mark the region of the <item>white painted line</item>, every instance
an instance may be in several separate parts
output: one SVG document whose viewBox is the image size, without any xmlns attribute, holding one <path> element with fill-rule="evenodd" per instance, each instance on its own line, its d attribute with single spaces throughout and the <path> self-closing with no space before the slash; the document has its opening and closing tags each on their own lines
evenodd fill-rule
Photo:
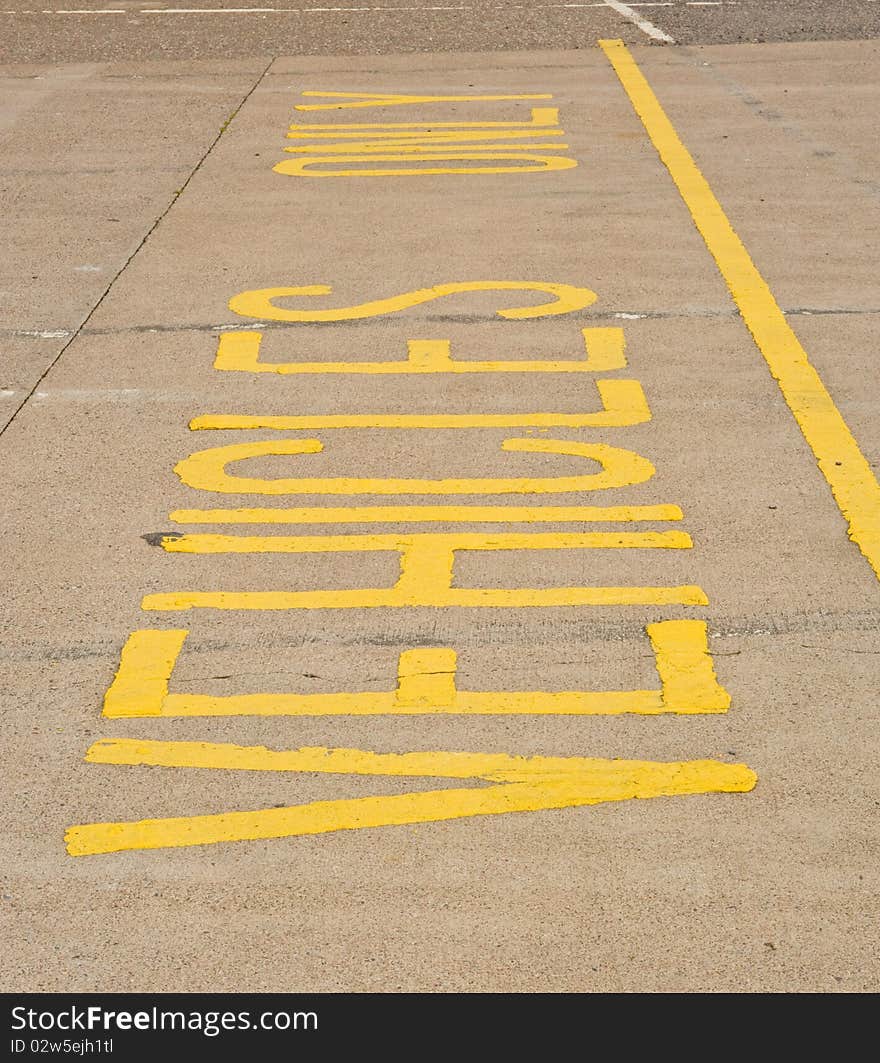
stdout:
<svg viewBox="0 0 880 1063">
<path fill-rule="evenodd" d="M 105 14 L 281 14 L 379 13 L 456 12 L 477 10 L 476 5 L 445 5 L 421 6 L 326 7 L 295 8 L 291 7 L 177 7 L 110 9 L 44 9 L 38 12 L 34 10 L 5 10 L 0 13 L 9 15 L 22 14 L 86 15 Z M 607 3 L 603 2 L 577 4 L 568 3 L 537 5 L 539 9 L 580 9 L 605 7 Z M 507 10 L 511 7 L 522 9 L 529 5 L 496 5 L 492 9 Z M 645 3 L 640 6 L 673 6 L 668 3 Z"/>
<path fill-rule="evenodd" d="M 162 14 L 270 13 L 306 14 L 359 13 L 386 13 L 441 12 L 458 12 L 476 10 L 476 5 L 462 5 L 426 6 L 388 6 L 356 7 L 260 8 L 256 7 L 236 8 L 226 7 L 196 8 L 177 8 L 171 7 L 151 9 L 137 9 L 137 13 Z M 607 5 L 603 2 L 579 4 L 572 3 L 537 5 L 539 9 L 567 9 L 600 8 Z M 507 10 L 512 7 L 522 9 L 528 5 L 498 5 L 492 9 Z M 660 4 L 644 4 L 640 6 L 673 6 L 670 2 Z"/>
<path fill-rule="evenodd" d="M 629 6 L 616 0 L 605 0 L 605 4 L 635 25 L 650 38 L 667 43 L 675 43 L 674 39 L 647 20 L 642 18 Z"/>
<path fill-rule="evenodd" d="M 297 14 L 330 13 L 409 12 L 429 11 L 437 12 L 474 10 L 473 6 L 410 6 L 408 7 L 324 7 L 302 8 L 270 8 L 250 7 L 240 8 L 222 7 L 200 8 L 179 8 L 137 9 L 138 13 L 162 14 L 241 13 L 288 13 Z M 603 3 L 589 6 L 604 6 Z"/>
<path fill-rule="evenodd" d="M 325 7 L 188 7 L 137 8 L 41 9 L 0 10 L 1 15 L 24 15 L 35 14 L 79 16 L 88 15 L 149 14 L 153 15 L 280 14 L 299 15 L 349 13 L 399 13 L 480 11 L 478 5 Z M 492 5 L 491 10 L 508 10 L 512 9 L 549 10 L 556 9 L 583 10 L 609 7 L 630 21 L 651 38 L 668 43 L 675 43 L 673 38 L 634 12 L 636 8 L 684 6 L 729 6 L 739 3 L 739 0 L 641 0 L 628 4 L 612 0 L 601 0 L 601 2 L 578 3 L 520 4 Z"/>
<path fill-rule="evenodd" d="M 305 13 L 316 13 L 339 12 L 347 13 L 356 12 L 387 11 L 416 11 L 420 10 L 435 11 L 462 11 L 471 9 L 471 5 L 459 6 L 391 7 L 357 7 L 353 8 L 339 7 L 319 7 L 300 9 Z"/>
<path fill-rule="evenodd" d="M 137 9 L 138 13 L 163 14 L 272 13 L 308 14 L 318 13 L 323 14 L 331 13 L 412 12 L 426 11 L 435 12 L 460 12 L 474 9 L 473 5 L 457 6 L 406 6 L 348 7 L 268 8 L 254 7 L 237 8 L 227 7 L 195 8 L 177 8 Z M 589 6 L 603 7 L 605 4 L 594 4 Z M 547 5 L 551 6 L 569 6 L 567 5 Z"/>
<path fill-rule="evenodd" d="M 63 338 L 73 335 L 73 331 L 64 329 L 48 330 L 24 330 L 20 329 L 13 331 L 13 335 L 20 336 L 26 336 L 36 338 L 46 338 L 50 339 Z"/>
<path fill-rule="evenodd" d="M 97 398 L 124 400 L 130 400 L 142 395 L 142 390 L 133 388 L 109 389 L 93 388 L 95 389 L 65 389 L 39 390 L 34 393 L 34 397 L 39 399 L 82 400 L 89 400 Z"/>
<path fill-rule="evenodd" d="M 259 8 L 251 7 L 249 8 L 171 8 L 149 9 L 138 9 L 137 13 L 146 14 L 228 14 L 233 13 L 238 14 L 261 13 L 277 13 L 293 9 Z M 301 13 L 299 10 L 292 13 Z"/>
<path fill-rule="evenodd" d="M 251 330 L 262 329 L 267 327 L 266 323 L 260 322 L 247 322 L 243 323 L 227 324 L 209 326 L 212 332 L 219 332 L 241 330 Z"/>
</svg>

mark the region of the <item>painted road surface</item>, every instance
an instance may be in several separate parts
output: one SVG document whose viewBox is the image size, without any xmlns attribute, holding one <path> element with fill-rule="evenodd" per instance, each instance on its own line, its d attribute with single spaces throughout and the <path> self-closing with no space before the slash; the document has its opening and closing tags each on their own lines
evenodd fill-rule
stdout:
<svg viewBox="0 0 880 1063">
<path fill-rule="evenodd" d="M 852 990 L 878 987 L 874 787 L 880 515 L 876 405 L 876 139 L 868 135 L 878 48 L 873 40 L 691 49 L 634 45 L 657 38 L 610 5 L 618 21 L 573 50 L 51 65 L 7 67 L 3 162 L 12 256 L 4 265 L 2 476 L 7 486 L 4 722 L 9 742 L 3 838 L 6 987 L 21 990 Z"/>
</svg>

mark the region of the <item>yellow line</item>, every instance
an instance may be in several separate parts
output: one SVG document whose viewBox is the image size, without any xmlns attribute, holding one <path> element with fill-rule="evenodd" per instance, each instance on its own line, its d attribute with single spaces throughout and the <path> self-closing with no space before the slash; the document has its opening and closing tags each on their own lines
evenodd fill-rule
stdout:
<svg viewBox="0 0 880 1063">
<path fill-rule="evenodd" d="M 562 507 L 472 506 L 406 506 L 215 509 L 185 509 L 172 511 L 169 519 L 178 524 L 357 524 L 364 523 L 485 522 L 608 522 L 675 521 L 683 519 L 680 507 L 661 503 L 660 505 L 597 507 L 585 506 Z"/>
<path fill-rule="evenodd" d="M 462 751 L 416 751 L 401 753 L 380 753 L 370 750 L 316 746 L 274 751 L 265 747 L 195 741 L 160 741 L 119 738 L 98 739 L 87 751 L 86 760 L 91 763 L 225 770 L 240 770 L 373 776 L 472 779 L 494 782 L 523 782 L 553 780 L 575 776 L 593 781 L 641 772 L 647 767 L 651 771 L 679 768 L 681 763 L 578 757 L 530 756 Z M 743 769 L 746 765 L 722 765 L 713 761 L 684 762 L 689 768 L 711 766 Z"/>
<path fill-rule="evenodd" d="M 349 130 L 385 130 L 414 129 L 428 131 L 439 129 L 466 129 L 544 127 L 557 125 L 559 120 L 559 108 L 531 108 L 531 118 L 527 121 L 490 121 L 426 122 L 334 123 L 293 123 L 288 128 L 292 130 L 301 130 L 320 131 L 309 135 L 337 135 L 326 131 Z"/>
<path fill-rule="evenodd" d="M 563 143 L 493 143 L 485 145 L 464 143 L 465 138 L 458 140 L 447 138 L 437 142 L 437 138 L 428 136 L 414 140 L 379 143 L 353 142 L 337 144 L 318 143 L 284 148 L 285 153 L 313 154 L 322 153 L 329 155 L 364 156 L 366 162 L 382 153 L 393 151 L 396 155 L 411 153 L 416 156 L 428 151 L 441 153 L 455 158 L 462 157 L 460 151 L 474 150 L 495 152 L 500 151 L 567 150 L 570 145 Z"/>
<path fill-rule="evenodd" d="M 575 549 L 691 549 L 693 544 L 690 536 L 682 531 L 644 532 L 615 531 L 580 533 L 443 533 L 373 534 L 305 536 L 240 536 L 216 534 L 189 534 L 162 537 L 161 545 L 167 552 L 201 554 L 252 553 L 303 553 L 391 551 L 409 550 L 414 546 L 429 549 L 479 551 Z"/>
<path fill-rule="evenodd" d="M 771 292 L 730 223 L 716 197 L 690 155 L 625 45 L 619 40 L 603 40 L 598 42 L 614 69 L 660 157 L 674 181 L 724 279 L 757 346 L 764 357 L 821 470 L 848 525 L 848 533 L 880 579 L 880 485 L 845 422 Z"/>
<path fill-rule="evenodd" d="M 208 743 L 110 740 L 93 744 L 86 757 L 92 763 L 268 771 L 401 776 L 434 776 L 488 780 L 496 785 L 314 802 L 296 806 L 126 822 L 79 824 L 69 828 L 65 836 L 69 855 L 78 856 L 131 850 L 211 844 L 241 840 L 279 838 L 489 815 L 583 806 L 610 801 L 719 792 L 748 792 L 755 786 L 756 776 L 746 765 L 704 760 L 665 763 L 661 762 L 542 757 L 518 758 L 496 754 L 425 752 L 396 755 L 353 749 L 308 748 L 282 751 Z"/>
<path fill-rule="evenodd" d="M 526 100 L 546 100 L 553 99 L 553 94 L 503 95 L 455 95 L 450 96 L 388 93 L 360 93 L 309 91 L 300 93 L 304 96 L 335 99 L 340 102 L 328 103 L 302 104 L 293 105 L 295 110 L 303 111 L 336 110 L 356 108 L 382 107 L 440 102 L 472 102 Z"/>
<path fill-rule="evenodd" d="M 755 775 L 744 766 L 705 761 L 658 766 L 667 769 L 643 777 L 617 778 L 600 785 L 580 778 L 501 784 L 477 788 L 452 788 L 435 791 L 313 802 L 305 805 L 138 821 L 72 825 L 65 833 L 66 852 L 73 857 L 128 851 L 316 835 L 330 832 L 443 821 L 471 817 L 587 806 L 606 802 L 720 792 L 749 792 L 755 785 Z"/>
<path fill-rule="evenodd" d="M 548 128 L 542 131 L 535 128 L 533 123 L 527 123 L 531 128 L 514 130 L 504 129 L 487 132 L 481 129 L 468 130 L 454 129 L 437 130 L 429 129 L 395 131 L 391 130 L 376 132 L 298 132 L 294 126 L 290 127 L 292 131 L 286 134 L 287 139 L 304 140 L 341 140 L 355 143 L 361 141 L 372 144 L 378 144 L 391 142 L 428 143 L 434 142 L 495 140 L 508 138 L 519 139 L 534 137 L 564 136 L 564 130 L 557 128 Z"/>
</svg>

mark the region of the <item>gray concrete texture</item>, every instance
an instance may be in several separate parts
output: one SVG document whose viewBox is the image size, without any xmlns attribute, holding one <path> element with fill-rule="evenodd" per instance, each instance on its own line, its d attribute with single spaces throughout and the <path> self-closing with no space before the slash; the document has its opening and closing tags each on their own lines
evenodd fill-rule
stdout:
<svg viewBox="0 0 880 1063">
<path fill-rule="evenodd" d="M 589 51 L 278 59 L 265 74 L 259 64 L 126 63 L 65 72 L 33 108 L 38 66 L 12 77 L 14 163 L 38 172 L 22 184 L 24 268 L 9 271 L 12 389 L 29 389 L 58 353 L 39 331 L 65 330 L 65 350 L 2 435 L 0 471 L 7 490 L 4 726 L 11 751 L 3 810 L 4 988 L 20 990 L 824 990 L 878 989 L 876 860 L 877 580 L 858 551 L 802 437 L 675 190 L 601 52 Z M 711 599 L 708 609 L 601 608 L 142 613 L 140 596 L 161 590 L 386 586 L 396 577 L 394 555 L 203 557 L 165 554 L 141 537 L 168 528 L 172 508 L 284 503 L 194 491 L 177 483 L 171 466 L 195 449 L 278 434 L 188 431 L 197 413 L 581 411 L 598 403 L 589 378 L 251 376 L 212 370 L 218 328 L 242 323 L 225 305 L 235 292 L 265 286 L 324 283 L 346 304 L 465 278 L 554 280 L 593 287 L 599 302 L 574 316 L 502 322 L 497 294 L 465 294 L 378 320 L 266 328 L 267 359 L 401 358 L 407 338 L 449 338 L 458 357 L 574 357 L 581 326 L 624 326 L 632 376 L 643 383 L 654 417 L 648 425 L 600 430 L 552 429 L 554 437 L 608 441 L 651 457 L 658 475 L 637 488 L 539 498 L 538 503 L 680 504 L 693 551 L 569 551 L 553 557 L 472 553 L 456 563 L 457 586 L 700 583 Z M 871 463 L 880 461 L 876 417 L 876 145 L 866 107 L 877 42 L 635 50 L 637 59 L 808 350 Z M 106 735 L 291 747 L 326 745 L 399 752 L 418 749 L 747 762 L 760 776 L 754 793 L 640 801 L 298 838 L 70 859 L 61 842 L 70 823 L 192 814 L 431 788 L 430 781 L 85 765 L 87 745 Z M 460 653 L 460 686 L 472 689 L 626 689 L 653 685 L 645 622 L 688 615 L 707 618 L 719 677 L 734 698 L 726 717 L 435 717 L 101 720 L 100 705 L 128 632 L 140 627 L 190 627 L 174 688 L 215 693 L 389 689 L 401 649 L 450 645 Z M 553 92 L 577 169 L 536 175 L 303 180 L 273 173 L 301 90 L 460 92 Z M 556 475 L 563 459 L 502 454 L 499 441 L 526 429 L 461 431 L 324 431 L 325 453 L 292 460 L 287 475 Z M 521 118 L 528 103 L 434 105 L 438 119 Z M 67 110 L 80 121 L 77 155 L 58 168 Z M 348 120 L 412 120 L 399 109 L 340 113 Z M 142 135 L 120 138 L 120 99 Z M 351 500 L 301 497 L 294 504 L 346 504 Z M 265 459 L 251 474 L 279 475 L 279 465 Z M 251 93 L 201 163 L 227 117 Z"/>
<path fill-rule="evenodd" d="M 506 3 L 495 0 L 453 0 L 446 4 L 425 0 L 318 4 L 305 0 L 201 0 L 164 4 L 143 0 L 78 0 L 74 3 L 5 0 L 0 16 L 0 62 L 116 62 L 130 60 L 181 58 L 195 59 L 298 55 L 362 55 L 475 51 L 590 49 L 598 37 L 621 37 L 631 43 L 653 43 L 633 21 L 599 0 L 578 4 L 546 2 Z M 875 0 L 670 0 L 660 3 L 633 3 L 630 10 L 681 44 L 868 39 L 880 36 L 880 15 Z"/>
</svg>

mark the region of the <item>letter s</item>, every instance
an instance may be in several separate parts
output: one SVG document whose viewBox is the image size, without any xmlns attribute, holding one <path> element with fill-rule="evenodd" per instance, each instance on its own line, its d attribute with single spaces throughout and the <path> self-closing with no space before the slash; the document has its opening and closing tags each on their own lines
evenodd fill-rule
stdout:
<svg viewBox="0 0 880 1063">
<path fill-rule="evenodd" d="M 255 289 L 238 294 L 229 301 L 228 308 L 241 316 L 276 321 L 299 322 L 327 322 L 352 320 L 389 314 L 449 295 L 466 292 L 485 291 L 534 291 L 548 293 L 554 297 L 553 301 L 536 306 L 516 307 L 497 311 L 498 316 L 509 319 L 526 319 L 569 313 L 590 306 L 597 298 L 597 294 L 589 289 L 561 283 L 534 281 L 473 281 L 447 283 L 353 306 L 318 310 L 297 310 L 274 306 L 273 299 L 297 296 L 331 295 L 332 287 L 324 285 Z"/>
</svg>

